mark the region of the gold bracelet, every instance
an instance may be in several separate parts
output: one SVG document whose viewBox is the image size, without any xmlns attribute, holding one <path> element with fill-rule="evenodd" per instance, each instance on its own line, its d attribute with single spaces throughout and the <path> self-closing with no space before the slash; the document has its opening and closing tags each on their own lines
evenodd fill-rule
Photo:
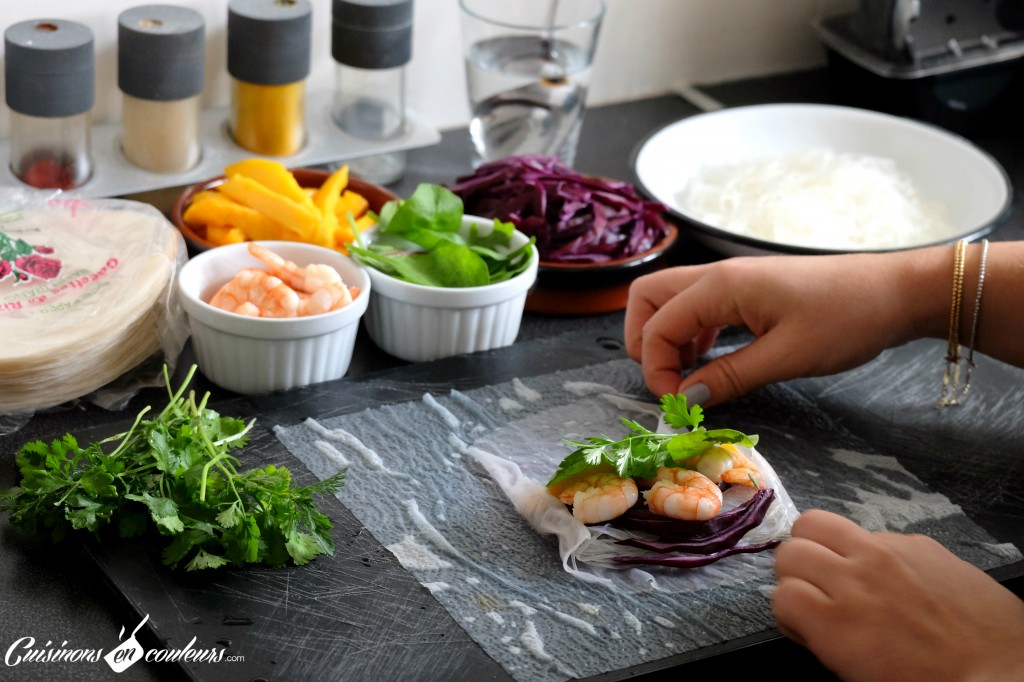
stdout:
<svg viewBox="0 0 1024 682">
<path fill-rule="evenodd" d="M 980 309 L 985 278 L 987 257 L 990 242 L 986 239 L 982 243 L 982 249 L 979 262 L 979 270 L 973 315 L 969 343 L 964 384 L 961 395 L 966 396 L 970 390 L 971 372 L 975 365 L 974 360 L 975 345 Z"/>
<path fill-rule="evenodd" d="M 960 321 L 960 311 L 962 303 L 965 262 L 967 240 L 961 238 L 956 245 L 954 255 L 954 266 L 948 342 L 945 367 L 942 383 L 942 390 L 937 406 L 942 407 L 958 405 L 960 359 L 959 327 Z"/>
</svg>

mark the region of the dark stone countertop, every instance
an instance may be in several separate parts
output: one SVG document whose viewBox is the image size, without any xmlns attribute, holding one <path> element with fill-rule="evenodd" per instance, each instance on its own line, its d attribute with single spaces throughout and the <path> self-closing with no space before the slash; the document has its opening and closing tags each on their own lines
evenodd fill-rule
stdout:
<svg viewBox="0 0 1024 682">
<path fill-rule="evenodd" d="M 73 544 L 55 548 L 24 544 L 4 519 L 0 521 L 0 607 L 5 615 L 0 620 L 0 646 L 5 650 L 18 638 L 33 636 L 41 646 L 51 640 L 56 647 L 66 640 L 68 647 L 111 650 L 122 626 L 132 629 L 138 622 L 133 610 L 108 584 L 108 579 L 81 548 Z M 679 96 L 672 95 L 593 108 L 586 114 L 576 165 L 580 172 L 631 180 L 630 157 L 638 143 L 650 132 L 675 120 L 700 113 L 699 109 Z M 813 71 L 705 87 L 703 91 L 726 106 L 785 101 L 834 102 L 825 71 Z M 410 151 L 407 175 L 392 187 L 399 195 L 407 196 L 419 182 L 447 183 L 469 171 L 469 145 L 465 130 L 444 131 L 439 146 Z M 182 672 L 174 666 L 152 664 L 135 666 L 115 677 L 104 664 L 55 664 L 9 667 L 0 664 L 0 678 L 14 680 L 181 680 Z M 808 670 L 818 680 L 825 674 L 807 653 L 781 640 L 733 652 L 729 661 L 740 665 L 749 679 L 784 679 Z M 521 327 L 520 342 L 536 341 L 572 334 L 617 335 L 621 333 L 622 311 L 599 315 L 568 317 L 526 314 Z M 1018 239 L 1024 237 L 1020 190 L 1024 187 L 1024 164 L 1020 137 L 980 136 L 973 140 L 1005 166 L 1016 190 L 1011 217 L 991 238 Z M 3 462 L 0 466 L 0 488 L 15 484 L 12 451 L 28 438 L 50 438 L 62 434 L 66 425 L 77 423 L 76 408 L 38 415 L 20 432 L 0 439 Z M 379 351 L 361 334 L 348 376 L 357 379 L 401 367 L 405 364 Z M 705 262 L 720 257 L 684 236 L 671 255 L 673 263 Z M 707 664 L 696 663 L 688 668 L 698 674 L 710 674 L 720 662 L 710 658 Z M 765 657 L 776 661 L 776 665 L 764 666 Z"/>
</svg>

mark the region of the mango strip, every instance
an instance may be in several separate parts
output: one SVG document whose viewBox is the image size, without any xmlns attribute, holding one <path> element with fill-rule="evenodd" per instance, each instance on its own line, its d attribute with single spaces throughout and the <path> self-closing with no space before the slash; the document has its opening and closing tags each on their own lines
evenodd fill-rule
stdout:
<svg viewBox="0 0 1024 682">
<path fill-rule="evenodd" d="M 347 252 L 346 245 L 354 239 L 353 227 L 360 231 L 375 224 L 375 219 L 368 214 L 369 202 L 365 197 L 349 189 L 349 169 L 346 165 L 331 173 L 318 188 L 301 187 L 291 172 L 279 161 L 253 157 L 225 167 L 226 180 L 214 188 L 197 192 L 181 217 L 189 225 L 205 227 L 207 239 L 216 244 L 233 243 L 246 240 L 274 240 L 303 241 Z"/>
<path fill-rule="evenodd" d="M 354 218 L 363 217 L 369 208 L 369 202 L 365 197 L 350 190 L 345 190 L 339 198 L 335 207 L 335 212 L 340 222 L 347 223 L 346 213 L 351 212 Z"/>
<path fill-rule="evenodd" d="M 333 208 L 336 203 L 348 184 L 349 174 L 348 166 L 346 165 L 333 172 L 315 192 L 313 196 L 313 202 L 321 211 L 325 215 L 330 212 L 333 212 Z"/>
<path fill-rule="evenodd" d="M 262 213 L 269 218 L 298 234 L 302 240 L 310 240 L 317 230 L 321 221 L 319 215 L 315 210 L 275 192 L 249 177 L 234 175 L 218 186 L 218 190 L 237 202 Z"/>
<path fill-rule="evenodd" d="M 246 241 L 246 234 L 239 228 L 226 225 L 218 225 L 214 224 L 207 226 L 207 238 L 212 242 L 219 245 L 226 244 L 241 243 Z"/>
<path fill-rule="evenodd" d="M 252 240 L 278 240 L 295 241 L 300 239 L 300 235 L 277 223 L 258 211 L 238 203 L 214 190 L 206 190 L 195 197 L 183 214 L 184 221 L 193 225 L 205 225 L 207 229 L 207 239 L 216 244 L 225 243 L 217 240 L 221 233 L 210 232 L 212 227 L 234 227 L 240 229 L 246 238 Z"/>
<path fill-rule="evenodd" d="M 272 191 L 276 192 L 300 204 L 312 207 L 313 203 L 306 191 L 299 184 L 291 172 L 282 163 L 260 158 L 251 158 L 230 165 L 225 168 L 225 176 L 229 178 L 238 175 L 249 177 Z"/>
<path fill-rule="evenodd" d="M 337 249 L 339 221 L 335 211 L 335 207 L 342 192 L 348 183 L 348 166 L 342 166 L 341 168 L 333 172 L 313 195 L 313 201 L 320 211 L 321 215 L 321 229 L 318 235 L 318 243 Z"/>
</svg>

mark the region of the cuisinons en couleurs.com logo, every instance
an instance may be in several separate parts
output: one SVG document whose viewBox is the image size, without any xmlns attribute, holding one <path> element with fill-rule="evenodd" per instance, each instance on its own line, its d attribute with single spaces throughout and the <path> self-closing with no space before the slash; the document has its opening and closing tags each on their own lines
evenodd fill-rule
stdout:
<svg viewBox="0 0 1024 682">
<path fill-rule="evenodd" d="M 40 646 L 36 639 L 30 636 L 20 638 L 7 648 L 3 662 L 8 667 L 52 662 L 93 663 L 103 661 L 116 673 L 120 673 L 142 660 L 152 663 L 218 663 L 224 661 L 241 661 L 245 658 L 239 655 L 227 656 L 224 648 L 195 648 L 196 636 L 184 648 L 154 648 L 146 650 L 135 636 L 149 619 L 148 613 L 133 630 L 128 638 L 124 639 L 126 629 L 122 627 L 118 639 L 120 643 L 108 652 L 101 649 L 74 648 L 65 640 L 57 647 L 51 640 Z"/>
</svg>

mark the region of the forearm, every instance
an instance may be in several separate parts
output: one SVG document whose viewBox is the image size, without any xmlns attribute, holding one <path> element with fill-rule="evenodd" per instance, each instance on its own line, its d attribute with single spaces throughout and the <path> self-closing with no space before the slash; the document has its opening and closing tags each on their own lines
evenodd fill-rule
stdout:
<svg viewBox="0 0 1024 682">
<path fill-rule="evenodd" d="M 975 334 L 975 350 L 1008 363 L 1024 367 L 1024 248 L 1024 242 L 993 242 L 989 246 L 986 262 L 986 269 Z M 902 264 L 906 293 L 904 300 L 905 312 L 912 323 L 909 331 L 912 337 L 929 337 L 948 339 L 953 287 L 954 247 L 950 245 L 908 252 Z M 982 243 L 969 244 L 966 251 L 963 286 L 959 316 L 959 342 L 966 347 L 970 344 L 976 306 Z"/>
<path fill-rule="evenodd" d="M 978 316 L 978 326 L 976 334 L 976 351 L 1015 365 L 1024 367 L 1024 242 L 991 243 L 986 262 L 986 269 Z M 973 265 L 965 279 L 965 311 L 961 316 L 961 340 L 968 344 L 970 339 L 970 326 L 973 320 L 978 280 L 978 259 L 981 253 L 981 245 L 971 248 L 976 254 L 969 264 Z"/>
</svg>

